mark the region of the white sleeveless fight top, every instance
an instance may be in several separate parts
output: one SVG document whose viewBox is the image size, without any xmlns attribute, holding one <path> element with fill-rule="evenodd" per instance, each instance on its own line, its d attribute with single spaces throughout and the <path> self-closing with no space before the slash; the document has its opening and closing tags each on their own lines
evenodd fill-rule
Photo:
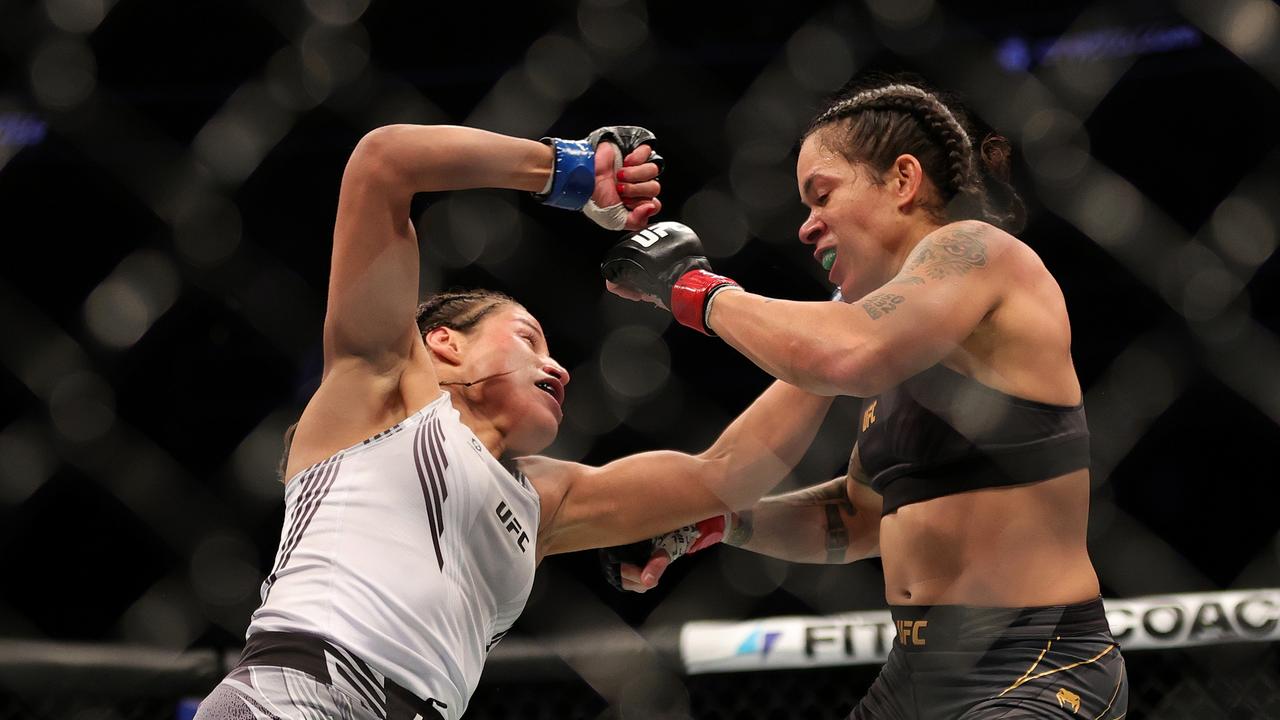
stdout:
<svg viewBox="0 0 1280 720">
<path fill-rule="evenodd" d="M 462 422 L 447 392 L 402 422 L 299 473 L 285 487 L 285 523 L 274 567 L 262 586 L 263 603 L 253 615 L 247 635 L 262 631 L 306 632 L 322 636 L 348 650 L 419 697 L 446 703 L 445 717 L 460 717 L 477 685 L 486 655 L 522 612 L 533 582 L 539 497 L 526 479 L 505 469 Z"/>
</svg>

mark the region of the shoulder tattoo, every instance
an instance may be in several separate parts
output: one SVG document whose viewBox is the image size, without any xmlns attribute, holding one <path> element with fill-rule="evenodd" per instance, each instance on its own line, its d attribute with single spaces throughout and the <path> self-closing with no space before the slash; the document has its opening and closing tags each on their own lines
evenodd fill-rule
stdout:
<svg viewBox="0 0 1280 720">
<path fill-rule="evenodd" d="M 986 244 L 983 237 L 986 231 L 985 225 L 965 225 L 949 230 L 933 238 L 913 252 L 903 269 L 904 273 L 919 273 L 931 279 L 943 279 L 947 277 L 964 275 L 974 269 L 985 267 L 988 261 Z"/>
</svg>

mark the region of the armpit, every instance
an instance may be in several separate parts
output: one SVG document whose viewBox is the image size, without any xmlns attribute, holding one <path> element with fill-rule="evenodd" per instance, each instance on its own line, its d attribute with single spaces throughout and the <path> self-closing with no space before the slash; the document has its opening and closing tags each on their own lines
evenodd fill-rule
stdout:
<svg viewBox="0 0 1280 720">
<path fill-rule="evenodd" d="M 277 478 L 281 483 L 285 483 L 289 479 L 286 475 L 291 447 L 298 424 L 295 422 L 288 427 L 285 432 L 283 438 L 283 451 L 277 467 Z"/>
</svg>

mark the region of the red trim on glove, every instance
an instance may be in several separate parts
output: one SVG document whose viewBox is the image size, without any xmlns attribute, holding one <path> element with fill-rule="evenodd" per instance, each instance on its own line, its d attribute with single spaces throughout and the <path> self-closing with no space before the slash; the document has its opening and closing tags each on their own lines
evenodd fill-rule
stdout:
<svg viewBox="0 0 1280 720">
<path fill-rule="evenodd" d="M 720 515 L 700 521 L 696 524 L 699 534 L 698 539 L 692 544 L 687 552 L 690 554 L 722 541 L 725 534 L 726 519 L 724 515 Z"/>
<path fill-rule="evenodd" d="M 727 286 L 741 287 L 736 282 L 729 278 L 696 268 L 682 275 L 673 286 L 671 298 L 671 310 L 676 320 L 682 324 L 709 335 L 715 335 L 706 327 L 705 316 L 706 302 L 717 289 Z"/>
</svg>

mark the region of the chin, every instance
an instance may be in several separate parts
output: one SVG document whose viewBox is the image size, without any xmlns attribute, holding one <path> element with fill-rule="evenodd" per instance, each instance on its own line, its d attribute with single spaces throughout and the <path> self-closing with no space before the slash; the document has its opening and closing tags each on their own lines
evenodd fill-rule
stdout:
<svg viewBox="0 0 1280 720">
<path fill-rule="evenodd" d="M 857 282 L 850 281 L 841 284 L 840 288 L 843 301 L 847 303 L 852 303 L 861 298 L 868 292 L 863 290 Z"/>
</svg>

